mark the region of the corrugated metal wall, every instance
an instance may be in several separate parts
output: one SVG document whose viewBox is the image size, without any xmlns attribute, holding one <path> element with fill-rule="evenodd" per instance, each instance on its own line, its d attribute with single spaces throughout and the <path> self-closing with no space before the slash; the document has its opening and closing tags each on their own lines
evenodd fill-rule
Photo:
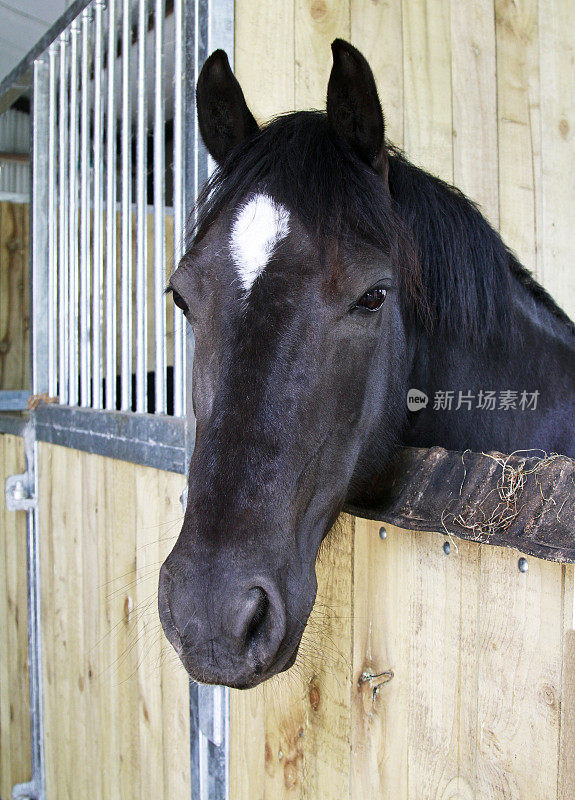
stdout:
<svg viewBox="0 0 575 800">
<path fill-rule="evenodd" d="M 9 160 L 11 156 L 19 154 L 27 157 L 30 147 L 30 115 L 22 111 L 11 109 L 0 116 L 0 199 L 3 194 L 15 195 L 22 195 L 23 200 L 29 197 L 30 167 L 29 163 L 12 160 Z"/>
</svg>

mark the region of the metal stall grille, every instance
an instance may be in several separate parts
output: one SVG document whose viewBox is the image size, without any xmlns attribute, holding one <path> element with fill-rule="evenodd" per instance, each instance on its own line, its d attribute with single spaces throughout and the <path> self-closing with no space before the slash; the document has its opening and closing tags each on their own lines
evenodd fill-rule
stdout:
<svg viewBox="0 0 575 800">
<path fill-rule="evenodd" d="M 57 399 L 57 404 L 41 404 L 25 427 L 29 470 L 6 487 L 14 508 L 26 508 L 29 516 L 28 569 L 33 781 L 14 787 L 13 798 L 45 798 L 42 703 L 39 538 L 37 499 L 37 441 L 41 440 L 185 474 L 194 441 L 194 426 L 186 386 L 190 383 L 194 341 L 182 315 L 164 295 L 167 278 L 183 252 L 185 224 L 198 190 L 208 175 L 210 161 L 200 141 L 195 111 L 194 88 L 200 66 L 211 51 L 221 46 L 233 57 L 233 0 L 76 0 L 21 64 L 0 84 L 0 100 L 13 97 L 29 80 L 32 84 L 31 303 L 32 393 Z M 190 686 L 192 798 L 222 800 L 228 796 L 228 694 L 225 688 Z M 11 430 L 14 420 L 0 415 L 0 431 Z M 24 486 L 26 500 L 15 497 Z"/>
<path fill-rule="evenodd" d="M 184 56 L 188 42 L 184 38 L 182 0 L 170 3 L 165 0 L 95 0 L 60 33 L 47 50 L 48 84 L 43 98 L 48 110 L 48 131 L 42 132 L 44 148 L 39 157 L 46 161 L 45 174 L 35 174 L 34 189 L 45 179 L 48 275 L 48 316 L 46 377 L 47 391 L 62 404 L 88 408 L 163 413 L 183 416 L 185 408 L 185 331 L 181 314 L 168 309 L 164 294 L 167 276 L 181 255 L 186 208 L 183 151 L 184 119 Z"/>
</svg>

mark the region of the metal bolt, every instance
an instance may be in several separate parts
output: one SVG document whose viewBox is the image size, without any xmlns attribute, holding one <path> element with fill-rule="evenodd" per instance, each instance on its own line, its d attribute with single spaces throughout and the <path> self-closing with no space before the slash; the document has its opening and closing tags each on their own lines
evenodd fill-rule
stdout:
<svg viewBox="0 0 575 800">
<path fill-rule="evenodd" d="M 15 483 L 12 494 L 14 500 L 19 501 L 29 499 L 29 494 L 23 482 L 20 480 Z"/>
<path fill-rule="evenodd" d="M 382 526 L 379 531 L 379 535 L 380 539 L 385 540 L 387 537 L 387 532 L 385 528 L 385 527 Z"/>
<path fill-rule="evenodd" d="M 527 572 L 529 567 L 527 559 L 523 557 L 520 557 L 518 561 L 518 568 L 520 572 L 525 573 Z"/>
<path fill-rule="evenodd" d="M 445 541 L 443 545 L 443 550 L 446 555 L 449 555 L 451 550 L 450 542 L 449 541 Z"/>
</svg>

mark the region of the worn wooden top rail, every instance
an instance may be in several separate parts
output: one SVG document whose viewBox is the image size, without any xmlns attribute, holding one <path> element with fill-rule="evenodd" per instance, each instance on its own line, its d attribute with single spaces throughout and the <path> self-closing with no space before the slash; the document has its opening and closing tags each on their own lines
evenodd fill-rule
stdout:
<svg viewBox="0 0 575 800">
<path fill-rule="evenodd" d="M 345 510 L 357 515 L 418 531 L 438 532 L 477 542 L 513 548 L 531 556 L 563 563 L 575 563 L 575 460 L 556 454 L 547 455 L 539 451 L 518 451 L 510 455 L 498 453 L 449 452 L 439 447 L 428 449 L 406 448 L 400 450 L 391 471 L 382 480 L 381 494 L 376 506 L 370 508 L 348 505 Z"/>
</svg>

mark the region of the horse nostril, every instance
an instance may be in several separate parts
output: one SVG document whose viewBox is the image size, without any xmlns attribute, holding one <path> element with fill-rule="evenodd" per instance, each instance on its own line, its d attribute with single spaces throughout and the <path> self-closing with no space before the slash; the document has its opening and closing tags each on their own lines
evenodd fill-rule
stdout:
<svg viewBox="0 0 575 800">
<path fill-rule="evenodd" d="M 280 647 L 285 634 L 285 613 L 282 601 L 274 587 L 265 588 L 257 584 L 237 595 L 224 620 L 224 627 L 234 644 L 236 655 L 247 659 L 247 663 L 251 663 L 256 674 L 262 671 L 272 663 Z"/>
<path fill-rule="evenodd" d="M 265 634 L 266 620 L 270 604 L 269 597 L 263 588 L 258 586 L 250 589 L 248 593 L 250 600 L 248 606 L 252 614 L 251 619 L 247 615 L 247 621 L 244 642 L 249 647 L 254 644 L 256 640 Z M 256 608 L 251 609 L 252 604 Z"/>
</svg>

